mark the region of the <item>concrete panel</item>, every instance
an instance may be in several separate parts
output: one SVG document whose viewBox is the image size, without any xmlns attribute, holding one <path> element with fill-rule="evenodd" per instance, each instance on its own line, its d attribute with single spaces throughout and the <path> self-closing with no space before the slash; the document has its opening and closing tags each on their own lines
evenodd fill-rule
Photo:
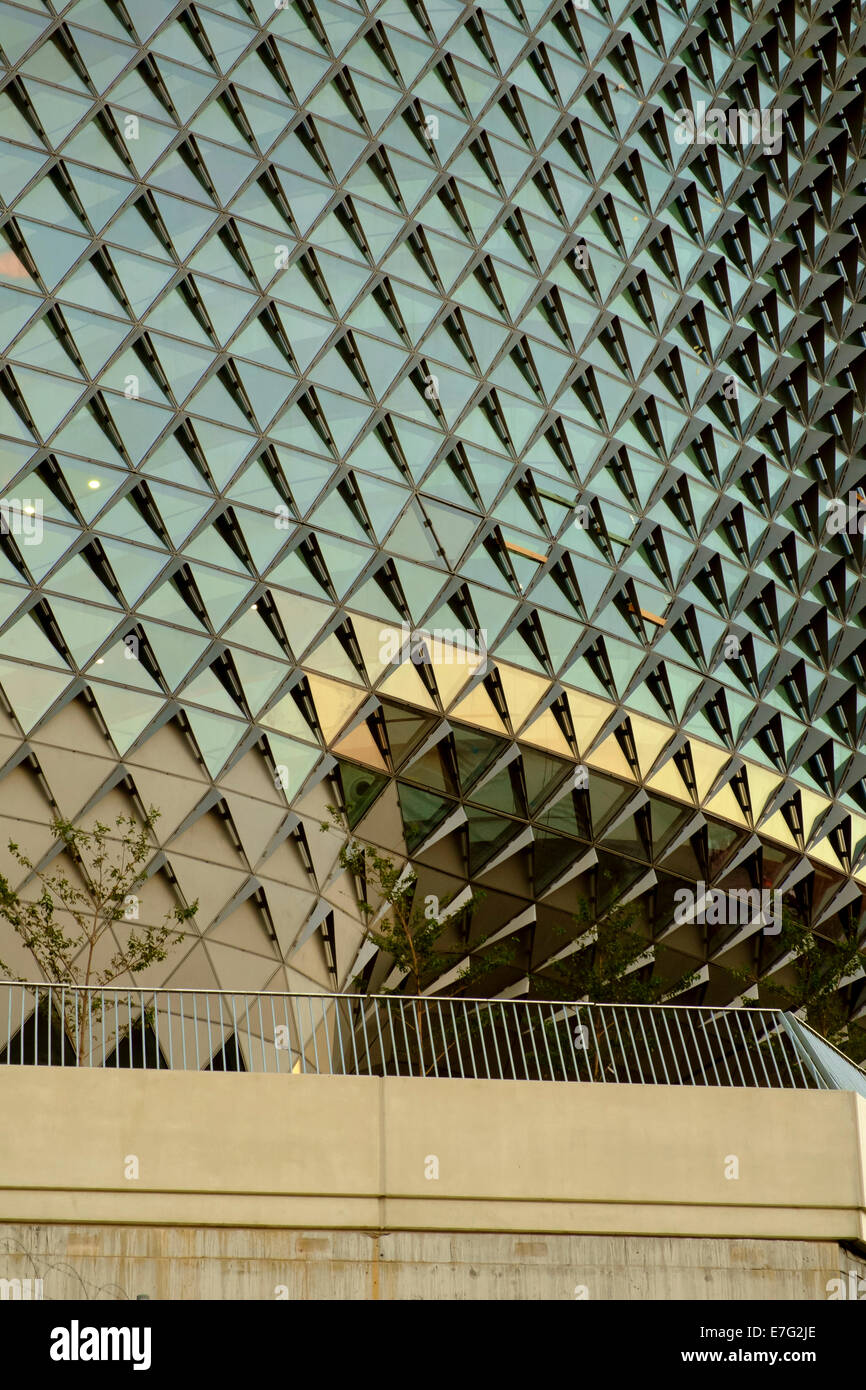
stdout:
<svg viewBox="0 0 866 1390">
<path fill-rule="evenodd" d="M 855 1241 L 864 1239 L 864 1101 L 851 1093 L 575 1084 L 89 1070 L 0 1067 L 0 1221 L 393 1230 L 470 1231 Z"/>
<path fill-rule="evenodd" d="M 490 1233 L 299 1231 L 240 1228 L 136 1227 L 0 1224 L 0 1279 L 41 1279 L 44 1299 L 130 1299 L 287 1300 L 560 1300 L 781 1299 L 797 1301 L 827 1299 L 831 1279 L 865 1279 L 866 1263 L 832 1242 L 581 1236 L 518 1236 Z"/>
</svg>

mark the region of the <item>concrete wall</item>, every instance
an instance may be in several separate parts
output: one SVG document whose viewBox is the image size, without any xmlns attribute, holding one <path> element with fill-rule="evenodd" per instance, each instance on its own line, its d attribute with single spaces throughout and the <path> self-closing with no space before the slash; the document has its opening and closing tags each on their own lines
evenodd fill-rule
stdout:
<svg viewBox="0 0 866 1390">
<path fill-rule="evenodd" d="M 826 1300 L 830 1281 L 841 1278 L 847 1294 L 852 1269 L 866 1296 L 866 1264 L 832 1242 L 633 1237 L 523 1235 L 475 1233 L 300 1231 L 243 1228 L 135 1227 L 0 1224 L 0 1278 L 41 1278 L 44 1299 L 131 1299 L 304 1300 L 598 1300 L 743 1299 Z"/>
<path fill-rule="evenodd" d="M 0 1220 L 371 1229 L 678 1235 L 863 1240 L 865 1101 L 847 1092 L 332 1077 L 10 1067 L 0 1067 Z"/>
<path fill-rule="evenodd" d="M 0 1067 L 0 1226 L 23 1261 L 32 1243 L 55 1263 L 72 1258 L 63 1241 L 81 1246 L 73 1264 L 89 1282 L 144 1292 L 200 1287 L 206 1297 L 273 1296 L 273 1287 L 311 1288 L 342 1271 L 347 1297 L 426 1296 L 406 1289 L 449 1286 L 449 1297 L 472 1297 L 475 1267 L 489 1297 L 573 1297 L 574 1286 L 597 1287 L 600 1297 L 634 1282 L 635 1297 L 682 1297 L 685 1286 L 714 1297 L 815 1296 L 839 1273 L 839 1241 L 866 1251 L 865 1102 L 852 1093 L 642 1086 L 84 1070 Z"/>
</svg>

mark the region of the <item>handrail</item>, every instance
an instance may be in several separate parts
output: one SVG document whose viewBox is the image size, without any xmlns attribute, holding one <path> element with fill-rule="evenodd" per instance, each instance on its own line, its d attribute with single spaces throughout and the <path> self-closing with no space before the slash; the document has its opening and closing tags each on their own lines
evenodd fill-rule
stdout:
<svg viewBox="0 0 866 1390">
<path fill-rule="evenodd" d="M 836 1089 L 866 1089 L 866 1076 L 815 1033 L 806 1036 L 778 1009 L 674 1004 L 618 1004 L 539 999 L 486 999 L 462 996 L 376 994 L 83 986 L 0 980 L 0 1065 L 56 1065 L 73 1068 L 124 1068 L 440 1078 Z"/>
<path fill-rule="evenodd" d="M 204 994 L 232 996 L 295 997 L 326 998 L 330 1000 L 373 1000 L 414 999 L 431 1001 L 442 1000 L 459 1000 L 466 1003 L 484 1003 L 520 1007 L 529 1004 L 549 1004 L 555 1006 L 608 1007 L 596 1001 L 580 1000 L 501 998 L 493 996 L 441 995 L 430 993 L 413 996 L 390 993 L 335 991 L 248 991 L 174 986 L 144 987 L 139 986 L 83 985 L 53 981 L 50 986 L 53 990 L 129 993 L 151 993 L 155 988 L 161 993 L 200 995 Z M 777 1014 L 783 1011 L 776 1008 L 761 1006 L 745 1008 L 737 1005 L 717 1006 L 685 1004 L 664 1001 L 656 1004 L 637 1002 L 616 1002 L 616 1008 L 643 1009 L 672 1008 L 722 1014 L 726 1012 L 747 1012 L 751 1014 Z M 49 981 L 0 980 L 0 987 L 13 984 L 29 989 L 48 990 Z"/>
</svg>

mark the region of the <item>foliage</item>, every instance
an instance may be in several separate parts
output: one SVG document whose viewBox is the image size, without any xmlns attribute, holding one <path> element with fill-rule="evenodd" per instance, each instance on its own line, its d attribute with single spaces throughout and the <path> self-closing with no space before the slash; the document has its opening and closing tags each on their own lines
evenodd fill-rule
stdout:
<svg viewBox="0 0 866 1390">
<path fill-rule="evenodd" d="M 631 906 L 616 906 L 598 915 L 585 900 L 574 915 L 575 925 L 580 929 L 576 938 L 579 944 L 576 950 L 533 974 L 534 992 L 545 997 L 566 1000 L 586 1000 L 596 1003 L 652 1004 L 661 1002 L 688 989 L 697 977 L 691 972 L 672 978 L 654 968 L 650 971 L 640 968 L 638 962 L 647 952 L 649 944 L 644 935 L 635 928 L 635 912 Z M 562 935 L 574 940 L 574 934 L 559 927 Z M 664 948 L 656 948 L 657 962 Z"/>
<path fill-rule="evenodd" d="M 365 937 L 391 958 L 403 978 L 395 989 L 381 992 L 398 993 L 407 981 L 410 994 L 421 995 L 425 986 L 466 959 L 470 949 L 463 943 L 448 948 L 441 945 L 441 939 L 447 928 L 459 928 L 467 923 L 483 894 L 475 892 L 449 915 L 450 900 L 441 903 L 427 899 L 419 902 L 417 896 L 417 875 L 371 845 L 350 837 L 341 848 L 339 859 L 341 866 L 355 875 L 363 885 L 365 896 L 359 905 L 366 923 Z M 458 972 L 463 988 L 475 979 L 513 958 L 513 947 L 503 942 L 487 948 L 482 945 L 473 949 L 470 963 Z M 349 833 L 344 818 L 336 807 L 328 806 L 330 820 L 321 824 L 323 832 L 334 828 Z M 353 982 L 360 987 L 364 984 L 360 976 Z"/>
<path fill-rule="evenodd" d="M 839 991 L 844 979 L 857 975 L 866 965 L 866 955 L 855 937 L 842 936 L 839 940 L 820 939 L 796 909 L 783 905 L 781 933 L 777 939 L 784 953 L 794 953 L 783 979 L 776 976 L 760 982 L 761 988 L 773 996 L 773 1003 L 793 1012 L 803 1011 L 804 1019 L 814 1030 L 858 1063 L 866 1058 L 866 1033 L 855 1025 L 848 1024 L 846 1000 Z M 732 969 L 731 974 L 742 989 L 754 989 L 759 983 L 757 967 Z M 761 1002 L 753 998 L 746 1003 L 756 1007 Z"/>
<path fill-rule="evenodd" d="M 367 922 L 366 937 L 391 958 L 402 977 L 397 994 L 408 984 L 408 992 L 417 996 L 470 953 L 466 944 L 444 949 L 440 941 L 447 925 L 469 914 L 481 895 L 475 894 L 450 918 L 441 909 L 431 914 L 428 901 L 418 903 L 417 876 L 374 847 L 349 836 L 340 851 L 340 864 L 362 882 L 365 897 L 359 906 Z M 529 974 L 532 997 L 610 1003 L 657 1003 L 692 986 L 695 976 L 689 973 L 673 978 L 640 966 L 650 944 L 636 927 L 634 909 L 618 905 L 599 915 L 584 901 L 576 911 L 577 949 Z M 471 1057 L 474 1041 L 489 1042 L 498 1020 L 491 1011 L 450 1019 L 440 1011 L 430 1016 L 419 999 L 404 1018 L 406 1053 L 400 1066 L 419 1066 L 425 1075 L 437 1067 L 452 1047 L 466 1043 Z M 504 964 L 513 964 L 516 950 L 513 942 L 481 944 L 472 949 L 470 965 L 458 973 L 460 990 Z M 560 1054 L 559 1022 L 552 1017 L 539 1020 L 546 1040 L 540 1062 L 534 1037 L 520 1041 L 534 1056 L 542 1074 L 556 1075 L 556 1059 Z M 329 806 L 330 819 L 321 830 L 336 828 L 348 834 L 343 816 Z M 631 1046 L 605 1034 L 608 1055 Z M 596 1076 L 600 1075 L 601 1055 L 596 1049 L 590 1062 Z M 570 944 L 575 936 L 561 927 L 561 932 Z M 354 982 L 364 991 L 361 977 Z"/>
<path fill-rule="evenodd" d="M 476 892 L 450 917 L 441 906 L 437 915 L 416 900 L 417 876 L 368 844 L 351 837 L 341 850 L 339 863 L 358 877 L 377 902 L 362 901 L 360 908 L 367 921 L 367 937 L 392 958 L 414 994 L 467 956 L 467 946 L 443 949 L 439 943 L 446 926 L 464 921 L 484 895 Z M 534 994 L 542 997 L 624 1003 L 655 1003 L 688 988 L 694 982 L 692 973 L 673 979 L 634 968 L 649 946 L 643 935 L 634 928 L 634 909 L 616 906 L 598 918 L 588 903 L 582 903 L 574 917 L 582 944 L 574 953 L 531 973 Z M 504 964 L 514 963 L 514 943 L 497 943 L 485 948 L 483 943 L 472 950 L 472 960 L 458 977 L 464 986 Z M 345 820 L 335 808 L 328 807 L 331 819 L 322 825 L 323 831 L 335 827 L 346 832 Z M 371 923 L 385 907 L 375 927 Z M 571 940 L 574 934 L 559 930 Z"/>
<path fill-rule="evenodd" d="M 42 889 L 36 898 L 26 898 L 0 874 L 0 915 L 8 921 L 37 962 L 45 983 L 102 989 L 126 974 L 133 976 L 164 960 L 183 935 L 173 929 L 191 920 L 198 908 L 198 902 L 169 910 L 161 923 L 132 928 L 116 937 L 111 929 L 129 920 L 129 908 L 147 879 L 146 866 L 153 853 L 151 832 L 161 814 L 151 806 L 143 822 L 120 814 L 112 827 L 98 821 L 90 831 L 59 818 L 50 823 L 52 832 L 81 869 L 82 887 L 62 872 L 47 873 L 37 867 L 15 842 L 9 842 L 10 854 Z M 83 1041 L 87 996 L 79 993 L 66 999 L 67 1028 Z M 115 948 L 105 964 L 97 965 L 102 943 Z M 90 1004 L 90 1018 L 102 1012 L 98 997 Z M 17 978 L 1 959 L 0 971 L 10 978 Z"/>
</svg>

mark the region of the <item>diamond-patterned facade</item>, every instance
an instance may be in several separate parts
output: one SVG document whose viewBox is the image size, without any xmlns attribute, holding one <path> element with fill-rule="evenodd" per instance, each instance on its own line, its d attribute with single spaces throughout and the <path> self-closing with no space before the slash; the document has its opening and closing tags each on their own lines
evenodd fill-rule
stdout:
<svg viewBox="0 0 866 1390">
<path fill-rule="evenodd" d="M 780 888 L 827 938 L 860 930 L 866 874 L 863 534 L 828 527 L 832 499 L 849 499 L 864 484 L 863 20 L 857 4 L 607 3 L 429 0 L 159 3 L 149 0 L 0 4 L 3 211 L 0 223 L 0 486 L 13 519 L 0 539 L 1 833 L 49 863 L 53 812 L 81 821 L 152 803 L 162 807 L 152 901 L 201 900 L 195 928 L 164 970 L 170 983 L 248 988 L 342 988 L 369 961 L 354 886 L 338 868 L 339 837 L 318 833 L 327 804 L 341 800 L 357 833 L 414 862 L 425 894 L 484 889 L 468 943 L 513 935 L 519 954 L 490 984 L 509 993 L 556 948 L 578 898 L 640 903 L 649 935 L 700 972 L 693 1000 L 733 998 L 729 967 L 752 964 L 766 982 L 785 964 L 778 940 L 757 930 L 675 924 L 674 891 L 691 883 Z M 678 140 L 680 116 L 699 106 L 783 113 L 779 146 Z M 866 1010 L 857 978 L 842 988 L 851 1018 Z M 42 508 L 38 543 L 27 522 Z M 421 662 L 417 633 L 433 633 Z"/>
</svg>

